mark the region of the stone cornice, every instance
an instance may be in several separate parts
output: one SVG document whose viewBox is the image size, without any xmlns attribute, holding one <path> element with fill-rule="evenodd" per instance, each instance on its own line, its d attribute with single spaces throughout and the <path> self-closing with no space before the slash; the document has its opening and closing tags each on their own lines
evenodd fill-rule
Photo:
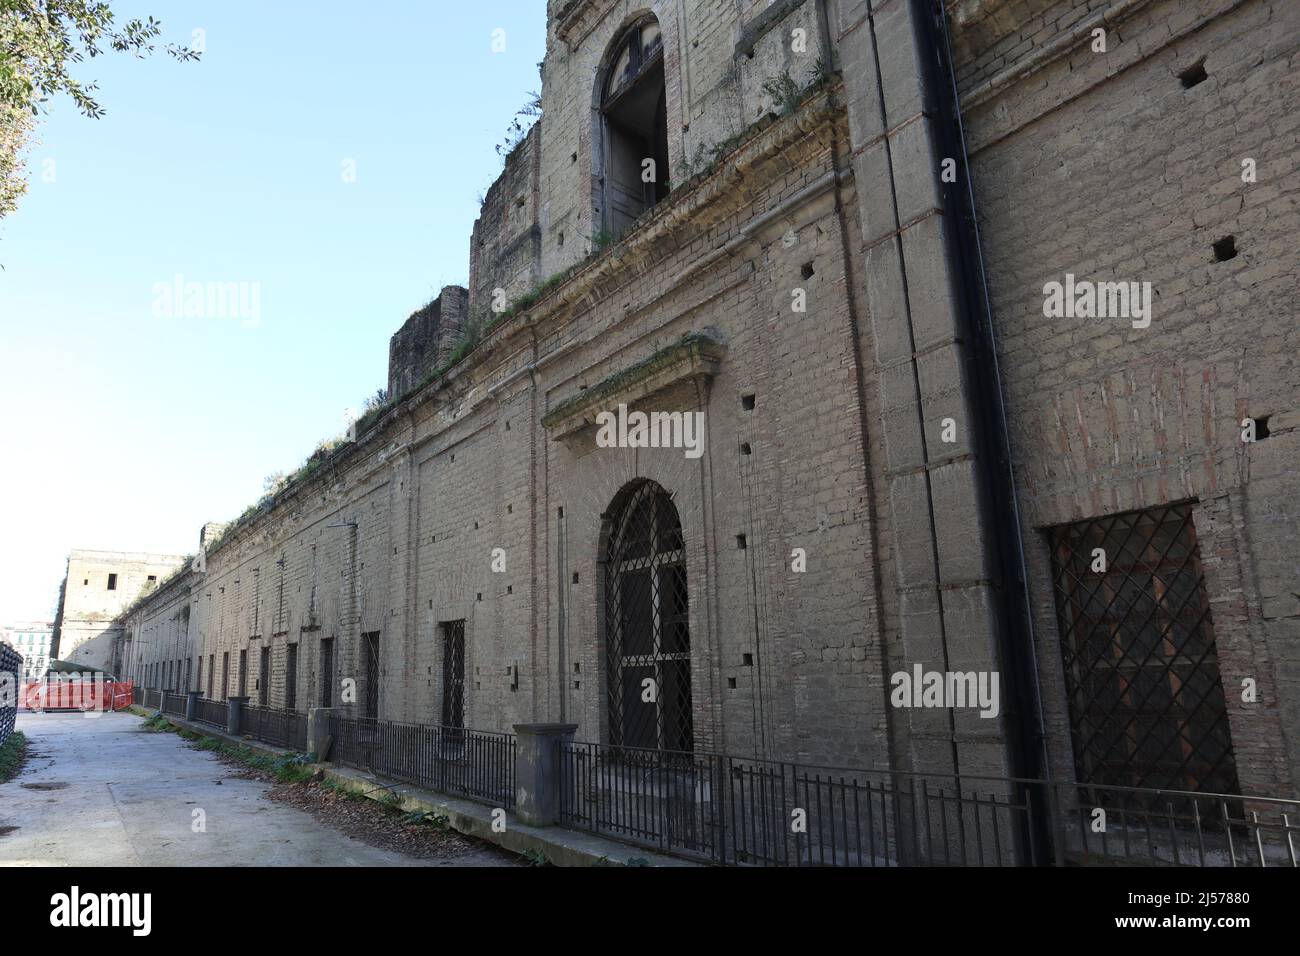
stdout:
<svg viewBox="0 0 1300 956">
<path fill-rule="evenodd" d="M 652 355 L 649 359 L 618 372 L 591 388 L 558 405 L 542 419 L 543 426 L 556 438 L 562 438 L 594 424 L 594 415 L 620 403 L 630 404 L 663 391 L 682 382 L 714 377 L 726 353 L 726 346 L 717 336 L 695 333 Z"/>
<path fill-rule="evenodd" d="M 615 0 L 571 0 L 556 16 L 555 34 L 557 38 L 563 42 L 571 49 L 580 44 L 591 32 L 603 16 L 614 6 Z"/>
<path fill-rule="evenodd" d="M 781 117 L 770 116 L 756 124 L 710 168 L 679 186 L 619 243 L 578 268 L 540 301 L 496 326 L 472 353 L 437 379 L 408 393 L 378 418 L 356 441 L 347 443 L 324 460 L 314 474 L 293 484 L 265 507 L 240 522 L 233 522 L 218 551 L 247 542 L 309 494 L 327 493 L 351 471 L 353 480 L 366 480 L 389 462 L 387 453 L 404 441 L 389 437 L 404 419 L 412 429 L 418 412 L 435 401 L 441 406 L 463 402 L 463 412 L 492 397 L 490 385 L 515 373 L 502 369 L 502 359 L 528 350 L 517 343 L 535 337 L 539 325 L 557 320 L 565 311 L 595 305 L 629 282 L 629 273 L 637 275 L 657 264 L 656 247 L 675 250 L 680 231 L 703 219 L 718 221 L 748 202 L 746 183 L 773 175 L 773 166 L 798 167 L 806 153 L 824 148 L 822 141 L 845 116 L 836 95 L 843 87 L 837 79 L 807 95 L 793 112 Z M 597 0 L 575 0 L 582 7 L 590 7 Z"/>
</svg>

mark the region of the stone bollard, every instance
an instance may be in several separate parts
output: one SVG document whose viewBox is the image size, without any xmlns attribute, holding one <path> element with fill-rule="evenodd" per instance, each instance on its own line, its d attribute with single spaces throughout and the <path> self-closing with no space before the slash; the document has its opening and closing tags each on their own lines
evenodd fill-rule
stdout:
<svg viewBox="0 0 1300 956">
<path fill-rule="evenodd" d="M 331 708 L 311 708 L 308 712 L 307 735 L 307 751 L 314 755 L 317 762 L 326 762 L 332 749 L 333 739 L 330 733 L 330 715 L 336 711 Z"/>
<path fill-rule="evenodd" d="M 185 712 L 185 719 L 192 722 L 196 720 L 197 712 L 197 703 L 200 698 L 200 692 L 196 691 L 191 691 L 187 693 Z"/>
<path fill-rule="evenodd" d="M 237 737 L 242 735 L 243 711 L 250 698 L 246 697 L 229 697 L 227 701 L 228 709 L 227 733 Z"/>
<path fill-rule="evenodd" d="M 554 825 L 558 819 L 561 787 L 561 743 L 572 742 L 578 724 L 526 724 L 513 727 L 517 736 L 516 763 L 516 812 L 521 821 L 528 825 L 541 827 Z"/>
</svg>

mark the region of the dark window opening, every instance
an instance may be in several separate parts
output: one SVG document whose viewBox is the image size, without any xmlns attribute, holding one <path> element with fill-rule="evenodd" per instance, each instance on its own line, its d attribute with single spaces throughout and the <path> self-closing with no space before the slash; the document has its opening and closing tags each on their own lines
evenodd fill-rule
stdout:
<svg viewBox="0 0 1300 956">
<path fill-rule="evenodd" d="M 285 709 L 291 711 L 297 710 L 298 644 L 288 644 L 286 656 L 285 691 Z"/>
<path fill-rule="evenodd" d="M 601 187 L 603 223 L 610 240 L 620 238 L 643 213 L 667 197 L 669 190 L 666 99 L 662 35 L 657 21 L 650 16 L 630 28 L 613 47 L 600 101 L 602 166 Z"/>
<path fill-rule="evenodd" d="M 379 632 L 373 632 L 362 635 L 362 651 L 365 679 L 364 717 L 369 720 L 377 720 L 379 715 L 380 668 L 379 655 Z"/>
<path fill-rule="evenodd" d="M 240 650 L 239 654 L 238 673 L 238 683 L 237 696 L 240 698 L 247 698 L 248 669 L 247 654 L 247 650 Z"/>
<path fill-rule="evenodd" d="M 117 589 L 118 575 L 114 573 L 108 575 L 108 581 L 107 588 L 109 591 L 113 591 Z"/>
<path fill-rule="evenodd" d="M 221 700 L 228 700 L 229 681 L 230 659 L 229 652 L 223 652 L 222 682 L 221 685 Z"/>
<path fill-rule="evenodd" d="M 465 620 L 442 623 L 443 649 L 443 692 L 441 722 L 444 727 L 459 729 L 464 729 L 465 699 Z"/>
<path fill-rule="evenodd" d="M 259 706 L 268 708 L 270 700 L 269 695 L 271 679 L 271 649 L 266 646 L 261 647 L 258 690 L 259 694 Z"/>
<path fill-rule="evenodd" d="M 321 640 L 320 647 L 320 695 L 321 707 L 327 708 L 333 707 L 334 665 L 334 638 L 330 638 Z"/>
<path fill-rule="evenodd" d="M 214 700 L 213 691 L 215 679 L 215 655 L 210 655 L 208 662 L 208 673 L 207 700 Z"/>
<path fill-rule="evenodd" d="M 1099 518 L 1055 529 L 1052 534 L 1056 597 L 1078 782 L 1102 785 L 1236 794 L 1240 792 L 1213 627 L 1190 506 L 1181 504 Z M 1094 572 L 1098 549 L 1106 555 L 1105 571 Z"/>
<path fill-rule="evenodd" d="M 689 752 L 693 749 L 690 634 L 683 534 L 677 510 L 666 490 L 651 481 L 642 481 L 622 491 L 613 508 L 605 561 L 605 643 L 610 741 L 612 745 Z"/>
</svg>

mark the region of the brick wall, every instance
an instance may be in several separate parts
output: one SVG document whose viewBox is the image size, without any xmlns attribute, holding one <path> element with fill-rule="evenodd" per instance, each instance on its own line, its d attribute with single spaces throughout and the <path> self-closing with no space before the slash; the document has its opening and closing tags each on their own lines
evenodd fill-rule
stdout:
<svg viewBox="0 0 1300 956">
<path fill-rule="evenodd" d="M 1295 321 L 1298 131 L 1295 59 L 1300 46 L 1300 7 L 1282 2 L 1107 3 L 1107 53 L 1093 53 L 1089 30 L 1097 3 L 949 3 L 1007 400 L 1038 615 L 1039 657 L 1058 764 L 1069 765 L 1069 737 L 1062 699 L 1061 662 L 1043 529 L 1068 521 L 1182 500 L 1198 501 L 1195 512 L 1242 784 L 1248 789 L 1292 794 L 1300 782 L 1300 601 L 1294 596 L 1300 511 L 1295 463 L 1300 459 L 1300 332 Z M 1068 273 L 1100 280 L 1150 281 L 1155 311 L 1147 330 L 1113 319 L 1044 319 L 1043 284 Z M 1273 421 L 1272 437 L 1249 446 L 1241 441 L 1241 421 L 1248 415 Z M 1229 235 L 1236 239 L 1237 257 L 1217 262 L 1212 244 Z M 1202 60 L 1208 78 L 1187 88 L 1179 75 Z M 1241 680 L 1257 680 L 1259 703 L 1242 703 Z M 1242 182 L 1242 159 L 1257 162 L 1258 182 Z"/>
<path fill-rule="evenodd" d="M 466 361 L 403 400 L 269 509 L 232 529 L 191 589 L 190 646 L 206 658 L 250 648 L 250 694 L 262 643 L 273 647 L 272 702 L 282 702 L 285 646 L 299 643 L 299 707 L 320 699 L 320 640 L 335 640 L 337 678 L 361 681 L 362 634 L 379 634 L 382 717 L 432 723 L 442 704 L 442 625 L 466 621 L 466 723 L 493 731 L 527 720 L 573 720 L 582 738 L 608 740 L 603 606 L 611 506 L 631 481 L 652 479 L 670 493 L 684 530 L 696 747 L 817 762 L 970 773 L 1008 771 L 1008 722 L 941 710 L 892 711 L 888 677 L 919 662 L 928 669 L 1005 670 L 992 521 L 952 218 L 961 187 L 938 182 L 936 87 L 927 84 L 926 3 L 840 0 L 819 4 L 663 0 L 650 6 L 663 29 L 672 192 L 617 245 L 599 252 L 595 93 L 609 45 L 645 8 L 624 0 L 551 0 L 543 118 L 490 192 L 472 242 L 471 313 L 499 286 L 514 300 L 543 277 L 568 273 L 540 299 L 494 328 Z M 1295 491 L 1296 391 L 1292 192 L 1296 119 L 1278 105 L 1293 100 L 1294 14 L 1279 3 L 1070 3 L 948 3 L 1008 399 L 1053 759 L 1069 761 L 1045 529 L 1061 522 L 1162 501 L 1197 499 L 1196 521 L 1227 681 L 1258 674 L 1262 704 L 1233 712 L 1246 784 L 1277 792 L 1295 768 Z M 1042 283 L 1067 272 L 1152 280 L 1159 294 L 1151 329 L 1042 320 Z M 599 448 L 584 393 L 639 409 L 705 413 L 705 451 Z M 767 78 L 809 76 L 827 35 L 842 74 L 787 114 L 762 87 Z M 708 366 L 643 364 L 706 338 L 722 356 Z M 1104 61 L 1076 47 L 1094 15 L 1116 30 Z M 1272 436 L 1244 449 L 1233 420 L 1271 414 Z M 1185 91 L 1177 74 L 1204 54 L 1210 79 Z M 1262 179 L 1245 190 L 1236 178 L 1240 155 L 1258 156 Z M 1214 263 L 1210 242 L 1235 234 L 1241 255 Z M 140 610 L 160 628 L 169 614 L 160 597 Z M 800 28 L 811 42 L 797 58 L 790 41 Z M 792 570 L 794 549 L 806 552 L 807 572 Z M 957 422 L 956 441 L 941 438 L 945 418 Z M 791 309 L 796 289 L 807 295 L 807 313 Z"/>
</svg>

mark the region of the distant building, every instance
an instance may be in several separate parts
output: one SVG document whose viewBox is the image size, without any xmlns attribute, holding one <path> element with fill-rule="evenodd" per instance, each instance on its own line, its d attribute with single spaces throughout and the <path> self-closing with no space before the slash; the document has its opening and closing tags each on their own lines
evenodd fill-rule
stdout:
<svg viewBox="0 0 1300 956">
<path fill-rule="evenodd" d="M 184 556 L 139 553 L 74 550 L 70 555 L 59 611 L 54 627 L 53 657 L 67 662 L 94 667 L 108 673 L 116 673 L 118 666 L 115 652 L 124 633 L 124 611 L 163 582 L 187 560 Z"/>
<path fill-rule="evenodd" d="M 19 654 L 23 657 L 23 670 L 20 676 L 23 680 L 32 681 L 44 680 L 49 668 L 54 626 L 49 622 L 21 622 L 4 627 L 3 639 Z"/>
</svg>

